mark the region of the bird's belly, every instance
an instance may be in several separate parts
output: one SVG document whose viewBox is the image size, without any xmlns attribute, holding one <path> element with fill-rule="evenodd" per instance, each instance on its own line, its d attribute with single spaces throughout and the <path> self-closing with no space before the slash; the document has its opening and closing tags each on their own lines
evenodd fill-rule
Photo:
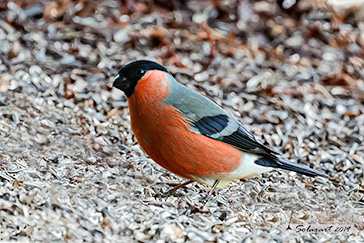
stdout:
<svg viewBox="0 0 364 243">
<path fill-rule="evenodd" d="M 137 139 L 140 145 L 147 154 L 157 163 L 168 170 L 180 176 L 206 183 L 197 178 L 223 177 L 226 176 L 240 167 L 242 156 L 242 152 L 229 145 L 190 131 L 183 117 L 171 106 L 165 106 L 159 113 L 154 109 L 155 114 L 153 116 L 147 115 L 144 116 L 142 112 L 131 111 L 132 128 Z"/>
</svg>

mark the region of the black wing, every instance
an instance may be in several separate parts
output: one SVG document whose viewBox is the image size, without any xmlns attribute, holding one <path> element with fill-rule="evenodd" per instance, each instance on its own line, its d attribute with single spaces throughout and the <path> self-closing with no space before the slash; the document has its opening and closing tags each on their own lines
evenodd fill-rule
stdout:
<svg viewBox="0 0 364 243">
<path fill-rule="evenodd" d="M 226 115 L 222 114 L 221 115 L 205 117 L 193 123 L 196 129 L 197 128 L 201 134 L 233 146 L 242 151 L 252 153 L 265 155 L 274 158 L 279 154 L 257 141 L 252 133 L 251 133 L 244 127 L 236 121 Z M 231 131 L 225 131 L 232 128 L 229 127 L 229 123 L 232 123 L 236 125 L 235 129 Z"/>
<path fill-rule="evenodd" d="M 251 133 L 239 123 L 226 115 L 222 114 L 217 116 L 205 117 L 194 123 L 195 128 L 197 128 L 201 134 L 233 146 L 242 151 L 262 155 L 262 157 L 256 160 L 255 163 L 262 166 L 285 169 L 285 170 L 294 171 L 312 177 L 319 176 L 327 178 L 329 177 L 324 173 L 302 165 L 296 164 L 278 157 L 278 153 L 274 151 L 257 141 L 252 133 Z"/>
</svg>

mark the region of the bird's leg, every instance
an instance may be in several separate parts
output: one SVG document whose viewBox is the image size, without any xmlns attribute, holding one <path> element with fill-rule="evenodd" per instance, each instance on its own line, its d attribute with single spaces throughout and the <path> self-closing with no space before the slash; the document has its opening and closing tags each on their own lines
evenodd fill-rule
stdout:
<svg viewBox="0 0 364 243">
<path fill-rule="evenodd" d="M 187 181 L 181 184 L 176 186 L 169 190 L 165 193 L 164 194 L 165 197 L 168 197 L 176 191 L 181 188 L 195 181 L 190 180 L 188 181 Z"/>
<path fill-rule="evenodd" d="M 204 207 L 210 198 L 215 189 L 218 185 L 220 181 L 218 180 L 216 180 L 213 185 L 207 196 L 203 199 L 201 201 L 205 203 Z"/>
</svg>

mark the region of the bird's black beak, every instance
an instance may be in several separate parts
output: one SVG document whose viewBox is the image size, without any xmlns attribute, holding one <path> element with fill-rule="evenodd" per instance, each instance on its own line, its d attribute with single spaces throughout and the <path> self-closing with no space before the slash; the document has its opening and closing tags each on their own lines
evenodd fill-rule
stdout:
<svg viewBox="0 0 364 243">
<path fill-rule="evenodd" d="M 115 78 L 113 85 L 115 87 L 123 91 L 124 91 L 130 87 L 130 81 L 128 81 L 126 77 L 121 74 L 118 74 Z"/>
</svg>

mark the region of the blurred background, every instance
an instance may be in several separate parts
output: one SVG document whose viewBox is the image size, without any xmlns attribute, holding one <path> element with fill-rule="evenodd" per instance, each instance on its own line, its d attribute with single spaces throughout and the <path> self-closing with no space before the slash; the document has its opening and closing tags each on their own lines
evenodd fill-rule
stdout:
<svg viewBox="0 0 364 243">
<path fill-rule="evenodd" d="M 275 0 L 261 1 L 239 0 L 189 0 L 120 1 L 74 0 L 55 1 L 37 0 L 1 0 L 0 5 L 0 240 L 49 241 L 155 241 L 159 239 L 181 242 L 232 241 L 253 240 L 261 241 L 310 240 L 337 240 L 341 242 L 360 242 L 364 236 L 364 144 L 364 1 L 360 0 Z M 159 167 L 141 151 L 131 131 L 126 99 L 121 92 L 112 88 L 113 79 L 121 66 L 139 59 L 154 60 L 166 66 L 178 81 L 214 100 L 243 122 L 260 140 L 293 161 L 327 172 L 333 181 L 313 179 L 286 172 L 274 172 L 252 179 L 238 181 L 216 194 L 209 206 L 201 211 L 199 200 L 208 190 L 204 185 L 192 185 L 180 191 L 177 196 L 164 200 L 161 194 L 182 180 Z M 320 223 L 351 224 L 357 231 L 338 236 L 323 233 L 315 235 L 297 235 L 283 229 L 291 218 L 293 223 Z"/>
</svg>

